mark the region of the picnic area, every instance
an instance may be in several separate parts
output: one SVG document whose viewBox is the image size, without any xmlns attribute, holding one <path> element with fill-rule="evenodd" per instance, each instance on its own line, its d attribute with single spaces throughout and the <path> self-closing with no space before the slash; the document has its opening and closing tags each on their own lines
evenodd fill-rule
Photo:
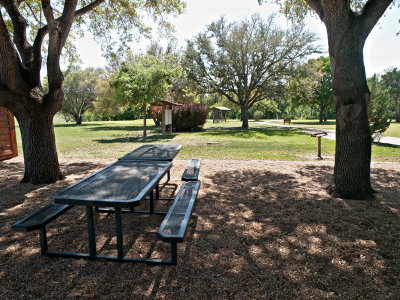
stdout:
<svg viewBox="0 0 400 300">
<path fill-rule="evenodd" d="M 60 158 L 61 168 L 66 178 L 53 184 L 34 185 L 18 183 L 25 171 L 21 156 L 2 162 L 0 167 L 1 213 L 2 222 L 0 247 L 1 259 L 1 298 L 23 298 L 29 295 L 35 298 L 100 298 L 104 297 L 133 298 L 201 298 L 205 295 L 210 298 L 375 298 L 398 295 L 399 246 L 397 242 L 399 229 L 399 163 L 390 157 L 373 161 L 371 178 L 377 191 L 377 201 L 346 200 L 329 197 L 324 188 L 331 179 L 334 163 L 332 159 L 316 160 L 315 141 L 306 134 L 281 128 L 310 143 L 310 154 L 299 156 L 310 158 L 291 161 L 267 159 L 215 159 L 203 157 L 198 179 L 201 185 L 183 243 L 178 243 L 178 262 L 175 266 L 52 257 L 40 254 L 39 233 L 35 231 L 24 233 L 10 230 L 11 225 L 52 201 L 51 196 L 103 168 L 115 163 L 115 157 L 124 157 L 130 151 L 114 153 L 113 158 L 77 158 L 74 149 Z M 156 238 L 157 231 L 165 215 L 138 214 L 132 215 L 123 214 L 123 250 L 125 255 L 143 258 L 169 258 L 170 245 Z M 86 211 L 78 204 L 47 225 L 48 248 L 78 252 L 89 252 Z M 96 228 L 96 244 L 99 255 L 118 256 L 114 213 L 94 213 Z M 232 143 L 250 141 L 252 134 L 242 136 L 232 127 L 230 132 L 210 124 L 205 131 L 192 134 L 192 142 L 218 152 L 229 148 L 223 141 L 228 134 Z M 178 192 L 183 183 L 182 176 L 190 157 L 197 155 L 188 141 L 172 162 L 169 182 L 166 176 L 160 181 L 160 197 L 169 197 Z M 167 211 L 172 202 L 156 200 L 156 209 Z M 217 137 L 218 144 L 205 145 L 204 134 Z M 188 140 L 184 132 L 163 140 L 164 145 L 173 144 L 181 134 Z M 153 128 L 149 135 L 150 140 L 158 134 L 158 129 Z M 97 132 L 87 127 L 81 127 L 80 132 Z M 276 129 L 267 127 L 259 131 L 271 130 L 271 141 Z M 129 143 L 132 150 L 141 144 Z M 195 141 L 198 133 L 204 142 Z M 147 201 L 142 208 L 149 209 Z M 323 145 L 332 141 L 322 140 Z"/>
</svg>

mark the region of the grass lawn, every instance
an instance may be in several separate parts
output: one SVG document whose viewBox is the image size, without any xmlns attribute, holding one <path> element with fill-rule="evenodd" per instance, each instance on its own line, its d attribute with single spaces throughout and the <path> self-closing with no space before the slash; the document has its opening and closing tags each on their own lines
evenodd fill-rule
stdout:
<svg viewBox="0 0 400 300">
<path fill-rule="evenodd" d="M 84 122 L 81 126 L 55 119 L 55 132 L 58 151 L 60 158 L 117 158 L 143 144 L 150 143 L 168 143 L 184 145 L 178 157 L 184 159 L 195 157 L 214 159 L 238 159 L 247 160 L 258 159 L 281 160 L 312 160 L 317 158 L 317 139 L 301 132 L 297 129 L 272 127 L 268 125 L 250 122 L 250 130 L 242 130 L 241 122 L 231 120 L 227 122 L 215 123 L 208 121 L 202 131 L 186 133 L 178 133 L 162 136 L 160 127 L 148 126 L 148 138 L 142 138 L 142 120 L 126 121 L 112 121 Z M 381 146 L 373 145 L 372 157 L 376 161 L 400 161 L 399 147 Z M 329 159 L 334 159 L 335 141 L 322 139 L 322 157 Z M 22 155 L 21 140 L 18 129 L 18 144 L 20 155 Z M 148 124 L 154 124 L 152 120 L 148 120 Z"/>
<path fill-rule="evenodd" d="M 384 136 L 399 137 L 400 139 L 400 123 L 397 123 L 391 122 L 390 126 L 383 134 Z"/>
</svg>

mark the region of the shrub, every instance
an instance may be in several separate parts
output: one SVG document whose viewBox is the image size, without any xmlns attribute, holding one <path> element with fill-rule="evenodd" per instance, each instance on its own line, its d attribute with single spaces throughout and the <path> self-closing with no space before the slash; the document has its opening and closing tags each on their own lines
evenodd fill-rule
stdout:
<svg viewBox="0 0 400 300">
<path fill-rule="evenodd" d="M 185 103 L 181 106 L 174 106 L 173 111 L 172 122 L 174 130 L 179 131 L 186 131 L 197 130 L 203 127 L 207 119 L 208 115 L 208 107 L 200 104 L 192 103 Z M 152 117 L 161 122 L 161 107 L 152 107 Z"/>
<path fill-rule="evenodd" d="M 175 106 L 173 110 L 172 123 L 175 130 L 180 131 L 185 131 L 198 130 L 203 127 L 207 119 L 208 113 L 208 107 L 200 104 L 190 103 L 185 103 L 181 106 Z"/>
<path fill-rule="evenodd" d="M 255 120 L 255 121 L 259 121 L 263 116 L 263 112 L 258 110 L 254 112 L 253 116 Z"/>
</svg>

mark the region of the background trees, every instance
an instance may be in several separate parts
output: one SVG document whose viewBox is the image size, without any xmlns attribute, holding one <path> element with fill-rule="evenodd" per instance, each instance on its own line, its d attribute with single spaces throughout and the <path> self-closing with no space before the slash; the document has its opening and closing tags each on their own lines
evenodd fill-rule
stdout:
<svg viewBox="0 0 400 300">
<path fill-rule="evenodd" d="M 322 123 L 327 120 L 328 109 L 334 106 L 334 100 L 332 90 L 332 76 L 330 64 L 328 57 L 321 57 L 317 59 L 312 59 L 297 68 L 296 72 L 289 82 L 288 86 L 289 92 L 288 93 L 293 105 L 297 106 L 302 105 L 319 107 L 319 122 Z"/>
<path fill-rule="evenodd" d="M 100 75 L 102 71 L 100 69 L 88 68 L 83 70 L 79 67 L 75 67 L 69 71 L 65 78 L 63 86 L 64 90 L 64 99 L 61 110 L 61 114 L 66 118 L 73 118 L 77 125 L 81 124 L 84 113 L 89 110 L 94 108 L 94 103 L 97 96 L 96 88 Z"/>
<path fill-rule="evenodd" d="M 280 92 L 285 81 L 290 76 L 292 68 L 309 55 L 316 52 L 317 48 L 314 43 L 317 39 L 314 35 L 304 30 L 302 26 L 294 26 L 287 30 L 283 30 L 277 27 L 274 22 L 274 17 L 270 17 L 265 21 L 258 15 L 253 15 L 251 18 L 229 24 L 222 18 L 218 21 L 211 23 L 204 32 L 199 33 L 194 39 L 188 42 L 185 54 L 185 62 L 189 78 L 195 81 L 201 93 L 218 93 L 241 108 L 242 128 L 248 128 L 248 110 L 256 103 L 265 99 L 270 98 Z"/>
<path fill-rule="evenodd" d="M 388 89 L 389 97 L 391 98 L 392 102 L 393 114 L 395 118 L 396 122 L 400 122 L 400 71 L 396 68 L 390 68 L 382 75 L 381 79 L 384 86 Z"/>
</svg>

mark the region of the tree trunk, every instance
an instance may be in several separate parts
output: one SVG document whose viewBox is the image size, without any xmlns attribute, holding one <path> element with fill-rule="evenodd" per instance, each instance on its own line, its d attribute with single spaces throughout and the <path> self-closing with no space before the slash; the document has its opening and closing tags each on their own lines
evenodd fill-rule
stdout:
<svg viewBox="0 0 400 300">
<path fill-rule="evenodd" d="M 367 109 L 370 93 L 367 85 L 363 59 L 363 42 L 350 33 L 349 29 L 337 28 L 331 28 L 331 32 L 328 28 L 329 51 L 331 61 L 333 80 L 333 92 L 335 100 L 336 114 L 336 143 L 335 162 L 333 180 L 327 190 L 335 197 L 351 199 L 369 199 L 373 197 L 373 191 L 370 180 L 371 146 L 371 140 Z M 332 31 L 343 29 L 337 33 Z"/>
<path fill-rule="evenodd" d="M 53 116 L 50 116 L 41 111 L 35 111 L 31 110 L 26 116 L 18 116 L 17 119 L 19 123 L 22 139 L 24 157 L 25 171 L 23 179 L 20 181 L 23 183 L 31 183 L 35 184 L 52 183 L 64 178 L 60 170 L 55 140 L 53 121 Z"/>
<path fill-rule="evenodd" d="M 82 123 L 82 115 L 78 115 L 78 117 L 77 115 L 75 119 L 76 121 L 76 125 L 81 125 Z"/>
<path fill-rule="evenodd" d="M 321 104 L 320 106 L 319 119 L 319 123 L 323 123 L 324 115 L 324 108 Z"/>
<path fill-rule="evenodd" d="M 248 129 L 249 125 L 248 124 L 248 107 L 244 106 L 241 106 L 241 116 L 242 124 L 242 128 Z"/>
<path fill-rule="evenodd" d="M 143 137 L 146 137 L 147 135 L 147 131 L 146 116 L 147 112 L 146 111 L 146 105 L 144 105 L 143 110 L 144 125 L 143 130 Z"/>
<path fill-rule="evenodd" d="M 398 101 L 397 97 L 395 100 L 395 119 L 398 124 L 400 121 L 400 101 Z"/>
</svg>

